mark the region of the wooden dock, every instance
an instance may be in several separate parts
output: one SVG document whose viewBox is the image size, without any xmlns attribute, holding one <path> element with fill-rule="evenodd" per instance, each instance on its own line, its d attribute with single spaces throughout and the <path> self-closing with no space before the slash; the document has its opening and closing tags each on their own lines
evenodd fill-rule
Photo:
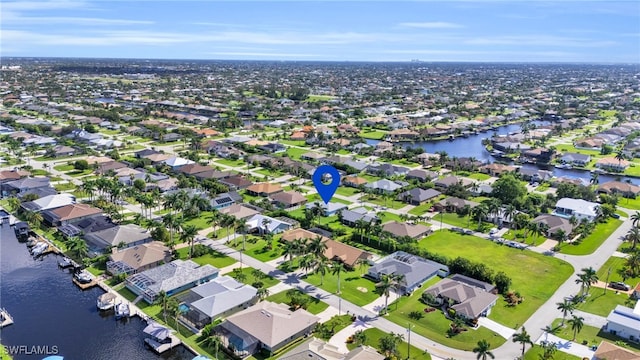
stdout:
<svg viewBox="0 0 640 360">
<path fill-rule="evenodd" d="M 150 338 L 146 338 L 145 341 L 146 344 L 157 353 L 160 354 L 177 346 L 181 344 L 181 340 L 174 335 L 172 333 L 169 337 L 171 341 L 167 343 L 160 343 Z"/>
<path fill-rule="evenodd" d="M 95 286 L 98 285 L 98 281 L 94 278 L 90 283 L 84 283 L 86 284 L 81 283 L 74 278 L 72 280 L 74 284 L 75 284 L 83 290 L 85 290 Z"/>
</svg>

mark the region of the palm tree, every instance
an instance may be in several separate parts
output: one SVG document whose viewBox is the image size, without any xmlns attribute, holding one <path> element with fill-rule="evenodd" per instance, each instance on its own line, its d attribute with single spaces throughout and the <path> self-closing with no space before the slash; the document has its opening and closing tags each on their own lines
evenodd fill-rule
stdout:
<svg viewBox="0 0 640 360">
<path fill-rule="evenodd" d="M 308 253 L 301 257 L 300 260 L 299 264 L 301 268 L 305 270 L 305 276 L 308 276 L 308 270 L 312 269 L 315 263 L 315 256 L 312 254 Z"/>
<path fill-rule="evenodd" d="M 317 261 L 316 266 L 316 270 L 315 268 L 316 273 L 320 274 L 321 280 L 320 285 L 323 285 L 323 280 L 324 276 L 329 270 L 329 260 L 325 257 L 323 256 Z"/>
<path fill-rule="evenodd" d="M 259 287 L 261 288 L 258 288 L 256 293 L 257 297 L 261 300 L 263 300 L 269 296 L 269 292 L 268 288 L 264 287 Z"/>
<path fill-rule="evenodd" d="M 562 311 L 563 315 L 562 322 L 560 326 L 564 326 L 565 319 L 569 313 L 571 315 L 576 308 L 576 304 L 571 301 L 564 300 L 563 302 L 556 303 L 557 307 L 557 309 Z"/>
<path fill-rule="evenodd" d="M 283 245 L 283 255 L 285 259 L 289 258 L 289 261 L 293 261 L 292 260 L 295 254 L 295 246 L 293 242 L 294 241 L 285 241 Z"/>
<path fill-rule="evenodd" d="M 317 259 L 318 259 L 323 256 L 326 249 L 328 248 L 326 243 L 320 235 L 318 235 L 310 241 L 307 245 L 307 251 L 311 254 Z"/>
<path fill-rule="evenodd" d="M 620 149 L 616 152 L 615 159 L 619 161 L 619 165 L 620 165 L 622 160 L 625 160 L 625 155 L 622 149 Z"/>
<path fill-rule="evenodd" d="M 268 226 L 272 221 L 268 218 L 264 217 L 266 218 L 263 218 L 261 223 L 263 231 L 263 234 L 266 234 L 268 231 Z"/>
<path fill-rule="evenodd" d="M 169 298 L 165 291 L 161 290 L 156 297 L 154 302 L 162 306 L 164 320 L 166 324 L 167 322 L 166 317 L 167 307 L 167 303 Z"/>
<path fill-rule="evenodd" d="M 193 253 L 194 241 L 195 238 L 198 233 L 198 228 L 194 225 L 185 225 L 182 227 L 182 231 L 180 237 L 181 240 L 189 244 L 189 258 L 192 258 Z"/>
<path fill-rule="evenodd" d="M 35 229 L 40 228 L 40 226 L 43 220 L 43 217 L 41 213 L 33 211 L 27 211 L 25 215 L 27 221 L 31 227 Z"/>
<path fill-rule="evenodd" d="M 218 353 L 219 349 L 222 344 L 222 341 L 219 335 L 216 334 L 212 334 L 206 338 L 203 343 L 203 345 L 207 347 L 212 348 L 215 350 L 215 359 L 218 359 Z"/>
<path fill-rule="evenodd" d="M 236 232 L 238 232 L 242 233 L 243 242 L 242 246 L 242 250 L 244 251 L 246 246 L 246 237 L 249 230 L 249 226 L 247 223 L 247 219 L 237 219 L 235 224 L 236 228 Z"/>
<path fill-rule="evenodd" d="M 584 318 L 579 316 L 574 315 L 568 322 L 571 326 L 571 328 L 574 332 L 573 339 L 571 340 L 575 341 L 576 339 L 577 333 L 579 333 L 583 327 L 584 325 Z"/>
<path fill-rule="evenodd" d="M 480 360 L 485 360 L 489 357 L 492 359 L 496 358 L 495 357 L 489 349 L 490 349 L 490 343 L 487 342 L 487 340 L 483 339 L 479 341 L 478 341 L 477 345 L 472 351 L 477 354 L 477 359 Z"/>
<path fill-rule="evenodd" d="M 591 285 L 597 283 L 598 277 L 597 272 L 591 267 L 587 268 L 581 268 L 582 273 L 578 274 L 579 279 L 576 280 L 576 283 L 581 283 L 581 287 L 586 290 L 586 294 L 588 294 L 590 289 Z"/>
<path fill-rule="evenodd" d="M 68 241 L 68 248 L 71 253 L 75 255 L 78 259 L 83 260 L 88 254 L 88 247 L 85 241 L 78 237 L 71 237 Z"/>
<path fill-rule="evenodd" d="M 599 183 L 599 174 L 595 172 L 593 172 L 592 174 L 591 172 L 590 184 L 595 185 Z"/>
<path fill-rule="evenodd" d="M 400 277 L 394 273 L 389 274 L 383 274 L 380 279 L 380 281 L 376 284 L 376 288 L 385 296 L 385 303 L 384 312 L 386 313 L 388 309 L 388 299 L 390 295 L 390 290 L 397 287 L 399 283 Z"/>
<path fill-rule="evenodd" d="M 11 210 L 13 212 L 17 211 L 19 208 L 21 203 L 19 199 L 17 197 L 13 197 L 13 196 L 9 198 L 8 199 L 8 206 Z"/>
<path fill-rule="evenodd" d="M 638 227 L 638 226 L 640 223 L 640 211 L 636 211 L 635 213 L 630 216 L 630 218 L 634 227 Z"/>
<path fill-rule="evenodd" d="M 539 359 L 542 360 L 549 360 L 553 359 L 554 354 L 556 353 L 557 349 L 556 343 L 552 342 L 546 342 L 539 345 L 542 347 L 543 353 L 539 355 Z"/>
<path fill-rule="evenodd" d="M 511 204 L 508 204 L 505 208 L 503 212 L 505 220 L 506 219 L 508 219 L 510 223 L 510 227 L 514 228 L 513 227 L 515 224 L 515 215 L 517 214 L 517 210 L 515 206 Z"/>
<path fill-rule="evenodd" d="M 533 342 L 531 340 L 530 334 L 527 333 L 525 327 L 523 327 L 520 333 L 517 333 L 513 334 L 512 339 L 513 343 L 518 342 L 523 345 L 522 346 L 522 358 L 524 359 L 525 350 L 526 344 L 533 346 Z"/>
<path fill-rule="evenodd" d="M 331 271 L 333 275 L 337 275 L 337 292 L 338 296 L 341 292 L 340 281 L 340 276 L 341 272 L 346 272 L 346 269 L 342 261 L 337 260 L 333 260 L 332 263 L 331 267 Z"/>
<path fill-rule="evenodd" d="M 353 338 L 354 342 L 358 345 L 362 345 L 366 342 L 367 338 L 367 336 L 364 332 L 363 330 L 359 330 L 354 333 Z"/>
<path fill-rule="evenodd" d="M 481 204 L 476 206 L 472 209 L 472 211 L 473 217 L 477 219 L 478 221 L 478 231 L 481 227 L 482 221 L 488 214 L 489 210 L 486 204 Z"/>
<path fill-rule="evenodd" d="M 166 214 L 162 217 L 162 223 L 169 229 L 170 235 L 170 243 L 173 244 L 173 237 L 174 231 L 176 228 L 177 222 L 177 218 L 174 214 L 170 213 Z"/>
<path fill-rule="evenodd" d="M 630 248 L 635 249 L 636 247 L 638 242 L 640 242 L 640 228 L 633 226 L 628 232 L 625 237 L 625 241 L 626 240 L 632 243 L 632 247 Z"/>
<path fill-rule="evenodd" d="M 368 260 L 364 258 L 359 258 L 356 263 L 361 272 L 361 276 L 363 274 L 362 270 L 369 264 L 369 261 Z"/>
</svg>

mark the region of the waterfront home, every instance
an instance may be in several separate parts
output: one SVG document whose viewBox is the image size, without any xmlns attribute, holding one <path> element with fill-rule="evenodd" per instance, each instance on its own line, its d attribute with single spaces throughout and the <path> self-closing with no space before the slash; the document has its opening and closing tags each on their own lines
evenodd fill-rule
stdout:
<svg viewBox="0 0 640 360">
<path fill-rule="evenodd" d="M 399 201 L 403 201 L 412 205 L 419 205 L 429 201 L 441 195 L 441 192 L 434 189 L 429 189 L 416 188 L 400 193 L 397 198 Z"/>
<path fill-rule="evenodd" d="M 606 341 L 601 341 L 597 349 L 594 354 L 593 360 L 610 360 L 614 359 L 625 360 L 640 360 L 640 354 L 636 351 L 618 346 Z"/>
<path fill-rule="evenodd" d="M 26 177 L 11 181 L 6 182 L 1 185 L 2 193 L 2 197 L 13 195 L 20 195 L 25 194 L 33 190 L 43 188 L 50 188 L 50 181 L 48 177 Z"/>
<path fill-rule="evenodd" d="M 498 177 L 505 173 L 513 172 L 517 169 L 513 166 L 496 163 L 492 163 L 479 167 L 479 171 L 483 173 L 487 174 L 491 176 Z"/>
<path fill-rule="evenodd" d="M 379 219 L 374 211 L 370 211 L 363 207 L 351 209 L 346 209 L 342 211 L 342 218 L 341 223 L 349 227 L 356 227 L 359 220 L 363 220 L 365 223 L 370 223 L 378 220 Z"/>
<path fill-rule="evenodd" d="M 568 219 L 575 216 L 578 220 L 585 219 L 589 221 L 594 221 L 599 213 L 599 204 L 579 199 L 563 198 L 556 202 L 555 210 L 551 213 Z"/>
<path fill-rule="evenodd" d="M 565 177 L 555 177 L 557 178 L 553 178 L 551 185 L 552 186 L 557 188 L 559 185 L 564 183 L 569 184 L 581 186 L 589 186 L 590 182 L 586 179 L 581 178 Z"/>
<path fill-rule="evenodd" d="M 406 175 L 406 179 L 409 180 L 414 179 L 423 182 L 431 181 L 438 178 L 438 174 L 437 172 L 418 169 L 416 169 L 409 171 Z"/>
<path fill-rule="evenodd" d="M 383 164 L 372 165 L 368 167 L 366 171 L 370 174 L 376 176 L 386 177 L 401 176 L 406 174 L 409 172 L 409 168 L 394 165 L 385 163 L 381 163 Z"/>
<path fill-rule="evenodd" d="M 586 154 L 572 153 L 564 153 L 560 160 L 562 163 L 569 164 L 576 166 L 584 167 L 585 166 L 591 161 L 591 156 Z"/>
<path fill-rule="evenodd" d="M 111 219 L 103 214 L 77 220 L 72 220 L 58 227 L 58 231 L 66 238 L 77 236 L 82 236 L 82 235 L 107 229 L 113 227 L 117 226 Z"/>
<path fill-rule="evenodd" d="M 345 211 L 348 207 L 346 204 L 335 202 L 324 203 L 323 201 L 316 201 L 309 203 L 307 203 L 305 207 L 308 209 L 312 209 L 315 207 L 320 207 L 323 211 L 322 215 L 327 217 L 335 215 L 340 211 Z"/>
<path fill-rule="evenodd" d="M 311 335 L 320 318 L 301 308 L 293 311 L 285 304 L 278 304 L 266 301 L 262 301 L 252 307 L 230 316 L 222 323 L 215 328 L 222 338 L 224 346 L 234 350 L 235 356 L 245 357 L 263 350 L 271 354 L 304 336 Z"/>
<path fill-rule="evenodd" d="M 627 198 L 636 198 L 640 192 L 640 186 L 635 185 L 628 182 L 614 181 L 609 181 L 598 186 L 597 191 L 599 193 L 603 193 L 611 195 L 617 194 Z"/>
<path fill-rule="evenodd" d="M 395 191 L 403 188 L 409 185 L 408 183 L 401 181 L 394 181 L 386 179 L 382 179 L 366 184 L 364 187 L 375 193 L 382 194 L 382 193 L 391 194 Z"/>
<path fill-rule="evenodd" d="M 232 216 L 238 219 L 244 219 L 249 218 L 261 212 L 261 209 L 249 204 L 241 204 L 237 203 L 227 207 L 220 209 L 220 213 Z"/>
<path fill-rule="evenodd" d="M 549 171 L 530 168 L 526 168 L 520 167 L 517 171 L 522 179 L 526 181 L 534 181 L 536 182 L 547 181 L 553 178 L 553 172 Z"/>
<path fill-rule="evenodd" d="M 382 227 L 383 231 L 388 232 L 394 236 L 394 238 L 408 237 L 414 239 L 419 239 L 425 236 L 431 232 L 431 227 L 420 224 L 413 224 L 403 223 L 396 221 L 391 221 L 386 223 Z"/>
<path fill-rule="evenodd" d="M 247 193 L 253 196 L 258 196 L 267 197 L 272 195 L 283 191 L 282 187 L 278 184 L 273 184 L 264 182 L 266 183 L 260 183 L 254 184 L 246 188 Z"/>
<path fill-rule="evenodd" d="M 92 251 L 99 253 L 110 247 L 125 248 L 131 247 L 149 242 L 152 240 L 150 232 L 143 228 L 135 224 L 127 224 L 125 225 L 120 225 L 91 233 L 85 234 L 84 238 Z"/>
<path fill-rule="evenodd" d="M 50 195 L 29 202 L 25 202 L 20 205 L 23 210 L 28 211 L 39 212 L 64 206 L 76 203 L 76 198 L 72 194 L 66 193 L 62 193 L 60 194 Z"/>
<path fill-rule="evenodd" d="M 235 191 L 219 194 L 214 198 L 210 200 L 210 204 L 212 208 L 219 210 L 229 207 L 237 203 L 242 203 L 242 196 Z"/>
<path fill-rule="evenodd" d="M 426 281 L 437 275 L 441 277 L 446 277 L 449 273 L 449 268 L 445 265 L 429 260 L 401 251 L 397 251 L 377 261 L 367 272 L 367 276 L 378 282 L 383 275 L 395 274 L 403 277 L 400 283 L 400 292 L 404 294 L 409 294 L 421 286 Z"/>
<path fill-rule="evenodd" d="M 377 350 L 369 346 L 363 345 L 357 347 L 345 354 L 337 347 L 318 338 L 312 337 L 281 356 L 277 360 L 384 360 L 385 356 L 377 352 Z"/>
<path fill-rule="evenodd" d="M 418 138 L 420 134 L 418 132 L 408 129 L 404 128 L 400 128 L 390 131 L 387 135 L 386 140 L 390 141 L 394 141 L 414 140 Z"/>
<path fill-rule="evenodd" d="M 128 276 L 125 282 L 125 286 L 135 294 L 141 296 L 147 303 L 152 304 L 160 292 L 163 291 L 169 296 L 184 291 L 211 280 L 218 276 L 219 270 L 211 265 L 207 264 L 201 266 L 191 260 L 172 260 L 174 261 Z"/>
<path fill-rule="evenodd" d="M 607 332 L 622 338 L 635 342 L 640 341 L 640 302 L 637 302 L 633 309 L 622 305 L 617 305 L 613 311 L 608 315 L 605 329 Z"/>
<path fill-rule="evenodd" d="M 540 224 L 545 224 L 548 228 L 545 236 L 549 237 L 553 237 L 557 232 L 562 231 L 568 236 L 573 232 L 573 226 L 569 220 L 565 218 L 558 216 L 550 214 L 541 214 L 532 220 L 533 223 Z"/>
<path fill-rule="evenodd" d="M 291 228 L 293 224 L 281 220 L 260 214 L 257 214 L 246 220 L 246 224 L 248 228 L 248 233 L 257 232 L 260 234 L 277 234 L 285 231 Z"/>
<path fill-rule="evenodd" d="M 284 191 L 271 195 L 270 198 L 275 206 L 283 209 L 292 210 L 296 209 L 303 205 L 307 202 L 307 198 L 301 193 L 297 191 Z"/>
<path fill-rule="evenodd" d="M 70 204 L 54 209 L 46 210 L 41 213 L 45 224 L 49 226 L 54 226 L 58 227 L 67 223 L 72 222 L 79 221 L 83 219 L 100 215 L 104 212 L 100 209 L 87 204 Z"/>
<path fill-rule="evenodd" d="M 613 157 L 605 157 L 607 158 L 602 158 L 597 161 L 595 165 L 598 168 L 608 171 L 618 172 L 622 172 L 626 170 L 630 166 L 630 162 L 624 159 L 619 160 Z"/>
<path fill-rule="evenodd" d="M 198 330 L 211 323 L 218 318 L 228 316 L 253 305 L 257 302 L 257 289 L 252 286 L 241 283 L 229 276 L 224 275 L 216 278 L 204 284 L 196 286 L 183 295 L 178 296 L 186 308 L 186 311 L 179 316 L 179 320 Z"/>
<path fill-rule="evenodd" d="M 156 241 L 151 242 L 119 250 L 111 254 L 106 264 L 106 268 L 108 273 L 113 275 L 117 275 L 122 273 L 131 274 L 143 271 L 171 261 L 171 250 L 161 242 Z"/>
<path fill-rule="evenodd" d="M 487 291 L 485 286 L 474 286 L 475 283 L 483 283 L 477 280 L 471 278 L 474 282 L 465 281 L 464 277 L 457 279 L 452 278 L 450 279 L 446 278 L 434 285 L 428 288 L 425 292 L 435 297 L 440 304 L 454 304 L 447 307 L 454 310 L 456 315 L 472 321 L 477 319 L 482 316 L 487 317 L 490 313 L 492 308 L 497 302 L 499 296 Z"/>
</svg>

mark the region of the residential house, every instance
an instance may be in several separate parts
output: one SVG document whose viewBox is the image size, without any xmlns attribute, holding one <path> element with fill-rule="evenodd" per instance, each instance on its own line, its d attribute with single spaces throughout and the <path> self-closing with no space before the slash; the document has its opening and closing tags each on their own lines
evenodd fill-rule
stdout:
<svg viewBox="0 0 640 360">
<path fill-rule="evenodd" d="M 374 153 L 376 154 L 380 154 L 385 152 L 388 151 L 392 151 L 393 149 L 393 144 L 389 142 L 385 141 L 382 141 L 378 143 L 377 142 L 376 147 Z"/>
<path fill-rule="evenodd" d="M 360 219 L 366 223 L 370 223 L 378 220 L 378 218 L 375 213 L 376 212 L 371 212 L 363 207 L 355 208 L 350 210 L 346 209 L 342 211 L 342 219 L 341 223 L 352 228 L 357 226 L 357 223 Z"/>
<path fill-rule="evenodd" d="M 420 239 L 430 233 L 431 231 L 430 227 L 420 224 L 413 224 L 403 223 L 396 221 L 391 221 L 386 223 L 382 226 L 382 230 L 390 233 L 395 237 L 393 238 L 409 237 L 413 239 Z"/>
<path fill-rule="evenodd" d="M 125 281 L 125 287 L 140 297 L 151 305 L 162 290 L 169 296 L 179 293 L 211 280 L 218 276 L 218 269 L 208 264 L 201 266 L 191 260 L 172 260 L 174 261 L 129 276 Z"/>
<path fill-rule="evenodd" d="M 606 157 L 598 160 L 595 165 L 598 168 L 607 171 L 619 172 L 623 172 L 629 167 L 631 163 L 623 158 L 619 160 L 613 157 Z"/>
<path fill-rule="evenodd" d="M 351 187 L 357 188 L 366 184 L 367 184 L 368 180 L 364 178 L 356 176 L 347 176 L 342 178 L 342 181 L 343 185 Z"/>
<path fill-rule="evenodd" d="M 214 179 L 219 181 L 225 179 L 232 177 L 237 175 L 237 173 L 233 171 L 221 171 L 213 169 L 212 169 L 194 174 L 194 177 L 199 180 L 208 179 Z"/>
<path fill-rule="evenodd" d="M 206 172 L 212 172 L 216 170 L 213 167 L 204 165 L 201 165 L 197 163 L 191 163 L 179 167 L 175 170 L 178 172 L 186 175 L 190 175 L 194 176 L 201 173 Z"/>
<path fill-rule="evenodd" d="M 54 157 L 72 156 L 78 153 L 78 150 L 72 147 L 63 145 L 58 145 L 54 147 L 53 147 L 51 151 L 51 155 L 52 153 Z"/>
<path fill-rule="evenodd" d="M 220 209 L 220 213 L 232 216 L 238 219 L 244 219 L 252 217 L 261 212 L 253 206 L 248 204 L 243 204 L 237 203 L 227 207 Z"/>
<path fill-rule="evenodd" d="M 134 155 L 136 158 L 141 159 L 145 158 L 148 156 L 156 154 L 158 154 L 162 153 L 153 149 L 147 149 L 149 148 L 145 149 L 135 152 Z"/>
<path fill-rule="evenodd" d="M 606 341 L 601 341 L 597 349 L 594 354 L 593 360 L 640 360 L 640 354 L 637 352 L 611 343 Z"/>
<path fill-rule="evenodd" d="M 171 250 L 161 242 L 157 241 L 146 243 L 131 247 L 119 250 L 111 254 L 106 264 L 108 274 L 116 275 L 124 273 L 129 275 L 149 269 L 171 261 Z"/>
<path fill-rule="evenodd" d="M 296 209 L 303 205 L 307 202 L 307 198 L 301 193 L 296 191 L 284 191 L 271 195 L 270 198 L 277 207 L 290 210 Z"/>
<path fill-rule="evenodd" d="M 517 169 L 513 166 L 502 164 L 496 163 L 492 163 L 480 167 L 479 170 L 483 173 L 487 174 L 491 176 L 498 177 L 505 173 L 513 172 Z"/>
<path fill-rule="evenodd" d="M 469 320 L 476 320 L 480 317 L 485 317 L 489 315 L 493 306 L 497 303 L 498 296 L 485 290 L 481 287 L 473 286 L 467 282 L 451 279 L 444 279 L 424 291 L 434 296 L 441 304 L 454 303 L 450 308 L 454 310 L 457 316 L 460 316 Z"/>
<path fill-rule="evenodd" d="M 390 131 L 387 135 L 387 140 L 392 141 L 414 140 L 419 137 L 420 134 L 417 132 L 409 129 L 399 128 L 401 129 L 397 129 Z"/>
<path fill-rule="evenodd" d="M 246 222 L 249 232 L 257 232 L 261 234 L 268 233 L 273 234 L 277 234 L 283 232 L 292 228 L 292 224 L 288 222 L 282 221 L 282 219 L 278 219 L 270 217 L 261 214 L 257 214 L 247 219 Z"/>
<path fill-rule="evenodd" d="M 219 210 L 226 208 L 233 205 L 237 203 L 242 203 L 243 199 L 241 195 L 234 191 L 225 193 L 219 194 L 214 198 L 210 200 L 210 204 L 212 208 Z"/>
<path fill-rule="evenodd" d="M 479 205 L 479 203 L 475 202 L 454 197 L 448 197 L 434 204 L 434 209 L 439 212 L 443 211 L 450 212 L 457 212 L 461 210 L 466 206 L 473 208 Z"/>
<path fill-rule="evenodd" d="M 112 247 L 127 248 L 143 244 L 152 241 L 152 237 L 149 231 L 135 224 L 127 224 L 125 225 L 120 225 L 88 234 L 84 236 L 90 250 L 96 253 L 101 253 L 106 249 Z"/>
<path fill-rule="evenodd" d="M 434 182 L 435 187 L 441 189 L 445 190 L 449 187 L 463 182 L 462 181 L 461 179 L 455 176 L 451 175 L 435 181 Z"/>
<path fill-rule="evenodd" d="M 278 143 L 266 143 L 268 144 L 256 146 L 258 147 L 257 148 L 269 154 L 273 154 L 286 152 L 287 147 L 283 145 Z"/>
<path fill-rule="evenodd" d="M 568 219 L 550 214 L 541 214 L 532 220 L 533 223 L 540 224 L 545 224 L 548 228 L 546 235 L 548 237 L 554 237 L 558 231 L 563 231 L 568 237 L 573 231 L 573 226 Z"/>
<path fill-rule="evenodd" d="M 50 195 L 37 199 L 33 201 L 25 202 L 21 204 L 21 208 L 27 211 L 39 212 L 64 206 L 76 203 L 76 197 L 68 193 L 62 193 L 60 194 Z"/>
<path fill-rule="evenodd" d="M 335 202 L 324 203 L 323 201 L 314 201 L 306 204 L 306 208 L 311 209 L 315 207 L 320 207 L 323 211 L 323 216 L 329 217 L 335 215 L 340 211 L 345 211 L 348 207 L 346 204 Z"/>
<path fill-rule="evenodd" d="M 247 187 L 246 190 L 248 194 L 255 196 L 269 197 L 275 194 L 284 191 L 279 184 L 273 184 L 264 182 L 266 183 L 257 183 Z"/>
<path fill-rule="evenodd" d="M 366 183 L 365 188 L 377 193 L 384 193 L 391 194 L 395 191 L 403 188 L 409 185 L 408 183 L 400 181 L 395 182 L 387 179 L 381 179 L 367 184 Z"/>
<path fill-rule="evenodd" d="M 610 181 L 599 185 L 597 191 L 599 193 L 603 193 L 611 195 L 617 194 L 627 198 L 636 198 L 640 192 L 640 186 L 635 185 L 627 182 L 615 181 Z"/>
<path fill-rule="evenodd" d="M 377 350 L 369 346 L 363 345 L 357 347 L 345 354 L 336 346 L 319 339 L 312 337 L 283 355 L 277 360 L 384 360 L 385 356 L 377 352 Z"/>
<path fill-rule="evenodd" d="M 107 216 L 101 214 L 96 216 L 88 217 L 83 219 L 70 221 L 58 227 L 58 231 L 66 238 L 83 236 L 83 235 L 117 226 L 117 224 L 113 223 L 112 219 Z"/>
<path fill-rule="evenodd" d="M 417 181 L 425 182 L 434 180 L 438 178 L 438 173 L 436 172 L 418 169 L 415 169 L 410 171 L 406 174 L 406 178 L 407 180 L 414 179 L 419 180 Z"/>
<path fill-rule="evenodd" d="M 320 237 L 326 246 L 324 251 L 324 255 L 327 259 L 340 261 L 348 267 L 355 268 L 358 263 L 361 259 L 368 260 L 372 258 L 372 254 L 363 250 L 354 247 L 328 238 L 310 231 L 300 228 L 290 230 L 282 234 L 281 240 L 286 241 L 292 241 L 296 239 L 304 239 L 311 240 Z"/>
<path fill-rule="evenodd" d="M 43 188 L 50 188 L 50 181 L 48 177 L 26 177 L 20 179 L 6 182 L 1 185 L 2 191 L 2 196 L 4 197 L 12 195 L 17 195 L 17 196 L 28 193 L 36 189 Z"/>
<path fill-rule="evenodd" d="M 308 152 L 304 154 L 303 153 L 300 157 L 301 160 L 314 161 L 319 161 L 325 158 L 327 156 L 320 153 L 311 151 L 313 152 Z"/>
<path fill-rule="evenodd" d="M 637 302 L 633 309 L 622 305 L 617 305 L 613 311 L 608 315 L 605 329 L 607 332 L 622 338 L 635 342 L 640 342 L 640 302 Z"/>
<path fill-rule="evenodd" d="M 168 166 L 173 170 L 177 170 L 179 167 L 190 164 L 194 164 L 195 162 L 191 160 L 184 158 L 173 156 L 172 156 L 161 162 Z"/>
<path fill-rule="evenodd" d="M 441 195 L 441 193 L 434 189 L 429 189 L 416 188 L 400 193 L 397 198 L 399 201 L 403 201 L 412 205 L 419 205 L 429 201 Z"/>
<path fill-rule="evenodd" d="M 599 214 L 599 204 L 580 199 L 564 198 L 558 200 L 556 204 L 555 209 L 552 213 L 555 215 L 566 218 L 576 217 L 578 220 L 585 219 L 589 221 L 594 221 Z"/>
<path fill-rule="evenodd" d="M 406 175 L 409 171 L 409 169 L 405 167 L 384 163 L 382 164 L 374 165 L 367 167 L 367 173 L 377 176 L 387 177 L 398 176 Z"/>
<path fill-rule="evenodd" d="M 96 172 L 99 174 L 104 175 L 108 174 L 111 172 L 115 173 L 115 171 L 119 169 L 127 168 L 129 167 L 125 164 L 121 162 L 115 161 L 108 161 L 110 162 L 106 162 L 98 164 L 96 168 Z"/>
<path fill-rule="evenodd" d="M 523 180 L 528 181 L 532 181 L 539 182 L 546 181 L 550 180 L 553 176 L 553 172 L 546 170 L 542 170 L 531 168 L 527 168 L 521 167 L 517 170 Z"/>
<path fill-rule="evenodd" d="M 19 179 L 24 178 L 30 175 L 30 173 L 26 171 L 16 170 L 4 170 L 0 171 L 0 185 L 4 184 L 8 182 L 19 180 Z"/>
<path fill-rule="evenodd" d="M 101 209 L 93 207 L 87 204 L 70 204 L 54 209 L 46 210 L 41 213 L 45 224 L 49 226 L 55 226 L 57 227 L 72 221 L 76 222 L 86 218 L 97 216 L 103 213 Z"/>
<path fill-rule="evenodd" d="M 284 347 L 303 336 L 310 335 L 318 322 L 320 318 L 301 308 L 292 312 L 287 304 L 278 304 L 267 301 L 262 301 L 252 307 L 230 316 L 222 323 L 216 327 L 216 332 L 222 336 L 224 346 L 231 348 L 237 356 L 244 357 L 254 354 L 262 350 L 272 353 Z"/>
<path fill-rule="evenodd" d="M 249 180 L 246 178 L 240 175 L 235 175 L 222 179 L 218 180 L 221 184 L 225 185 L 231 190 L 239 190 L 244 189 L 252 185 L 253 183 Z"/>
<path fill-rule="evenodd" d="M 591 160 L 591 156 L 586 154 L 574 153 L 565 153 L 560 159 L 561 163 L 568 164 L 581 167 L 586 167 L 584 166 L 588 165 Z"/>
<path fill-rule="evenodd" d="M 449 273 L 448 266 L 407 253 L 401 251 L 397 251 L 377 261 L 375 265 L 371 266 L 367 272 L 367 276 L 377 281 L 381 279 L 382 275 L 387 275 L 394 274 L 403 277 L 400 283 L 400 292 L 404 294 L 409 294 L 421 286 L 424 282 L 437 275 L 441 277 L 446 277 Z"/>
<path fill-rule="evenodd" d="M 186 294 L 179 297 L 186 310 L 179 316 L 179 320 L 199 330 L 221 317 L 226 317 L 254 305 L 257 301 L 257 289 L 252 286 L 241 283 L 229 276 L 225 275 L 216 278 L 204 284 L 194 287 Z"/>
</svg>

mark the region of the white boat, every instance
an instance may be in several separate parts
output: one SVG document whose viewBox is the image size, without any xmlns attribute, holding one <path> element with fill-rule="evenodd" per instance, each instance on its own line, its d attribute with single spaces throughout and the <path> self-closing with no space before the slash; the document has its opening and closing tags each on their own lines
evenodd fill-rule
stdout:
<svg viewBox="0 0 640 360">
<path fill-rule="evenodd" d="M 86 283 L 90 283 L 93 279 L 92 275 L 88 272 L 85 270 L 80 270 L 82 271 L 77 272 L 74 274 L 74 278 L 79 282 L 84 284 Z"/>
<path fill-rule="evenodd" d="M 115 316 L 116 320 L 118 320 L 122 318 L 128 318 L 130 315 L 130 309 L 128 304 L 123 302 L 116 304 L 115 311 Z"/>
<path fill-rule="evenodd" d="M 115 305 L 116 296 L 114 294 L 110 293 L 106 293 L 99 296 L 99 297 L 97 301 L 97 306 L 99 310 L 108 310 L 114 307 Z"/>
<path fill-rule="evenodd" d="M 62 259 L 58 261 L 58 266 L 61 268 L 67 268 L 73 266 L 73 263 L 70 258 L 64 257 Z"/>
<path fill-rule="evenodd" d="M 29 237 L 26 243 L 27 246 L 29 247 L 33 247 L 33 246 L 37 245 L 38 242 L 36 238 L 34 237 Z"/>
<path fill-rule="evenodd" d="M 35 257 L 42 255 L 49 247 L 48 243 L 42 242 L 34 246 L 31 250 L 31 254 Z"/>
<path fill-rule="evenodd" d="M 4 308 L 0 308 L 0 328 L 13 324 L 13 322 L 14 322 L 12 317 Z"/>
</svg>

